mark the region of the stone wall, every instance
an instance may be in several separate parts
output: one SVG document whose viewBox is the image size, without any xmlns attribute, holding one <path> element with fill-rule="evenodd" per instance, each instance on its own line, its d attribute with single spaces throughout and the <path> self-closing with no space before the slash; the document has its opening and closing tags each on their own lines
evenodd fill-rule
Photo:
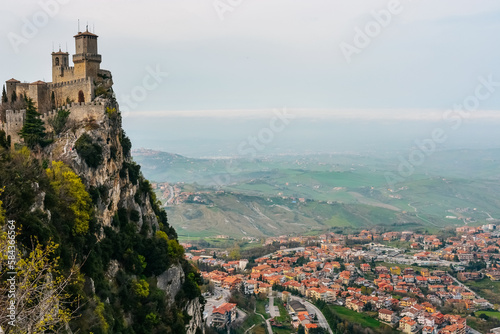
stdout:
<svg viewBox="0 0 500 334">
<path fill-rule="evenodd" d="M 15 92 L 16 90 L 17 99 L 20 100 L 22 96 L 26 95 L 29 96 L 29 83 L 18 83 L 18 84 L 14 86 Z M 11 97 L 12 93 L 9 92 L 7 94 L 9 101 L 11 101 Z"/>
<path fill-rule="evenodd" d="M 103 120 L 106 115 L 106 104 L 99 102 L 90 102 L 86 103 L 79 104 L 74 102 L 69 108 L 71 112 L 68 119 L 78 122 L 83 121 L 89 118 L 92 118 L 96 120 Z"/>
<path fill-rule="evenodd" d="M 50 96 L 49 92 L 48 85 L 44 83 L 43 84 L 39 83 L 34 83 L 29 85 L 28 95 L 32 99 L 36 107 L 38 112 L 42 114 L 51 109 L 51 105 Z"/>
<path fill-rule="evenodd" d="M 83 54 L 79 55 L 74 55 L 73 59 L 75 70 L 75 76 L 84 78 L 87 77 L 96 78 L 98 73 L 100 69 L 101 56 L 96 54 Z"/>
<path fill-rule="evenodd" d="M 56 107 L 64 105 L 67 103 L 67 98 L 74 102 L 78 102 L 79 92 L 82 91 L 84 95 L 85 102 L 89 102 L 93 100 L 94 86 L 93 81 L 89 78 L 85 78 L 83 79 L 78 79 L 66 82 L 48 84 L 50 93 L 54 92 L 55 100 L 55 105 Z"/>
<path fill-rule="evenodd" d="M 84 102 L 89 102 L 93 100 L 95 87 L 94 82 L 91 78 L 83 78 L 63 82 L 53 83 L 36 82 L 34 83 L 7 83 L 7 95 L 10 102 L 11 100 L 11 94 L 15 91 L 19 101 L 25 95 L 32 99 L 38 112 L 42 114 L 56 107 L 62 106 L 68 104 L 68 99 L 73 102 L 79 102 L 79 92 L 83 92 Z M 52 94 L 54 94 L 54 104 L 52 100 Z"/>
<path fill-rule="evenodd" d="M 6 122 L 0 124 L 0 128 L 5 132 L 7 136 L 11 136 L 12 143 L 18 142 L 22 141 L 19 135 L 19 131 L 23 128 L 25 116 L 26 114 L 26 110 L 7 110 L 5 113 Z"/>
<path fill-rule="evenodd" d="M 57 67 L 53 67 L 52 80 L 53 84 L 54 83 L 66 82 L 74 80 L 79 79 L 75 74 L 75 72 L 74 67 L 64 66 L 61 66 Z"/>
<path fill-rule="evenodd" d="M 106 115 L 106 104 L 101 102 L 90 102 L 86 103 L 74 103 L 62 106 L 61 108 L 71 111 L 68 119 L 76 122 L 80 122 L 92 119 L 96 121 L 103 121 Z M 19 134 L 23 126 L 26 115 L 26 110 L 7 110 L 5 113 L 5 122 L 0 122 L 0 129 L 6 132 L 7 136 L 11 136 L 12 143 L 20 143 L 21 141 Z M 47 131 L 51 130 L 48 120 L 57 115 L 57 110 L 53 109 L 42 114 L 40 118 L 44 123 Z"/>
</svg>

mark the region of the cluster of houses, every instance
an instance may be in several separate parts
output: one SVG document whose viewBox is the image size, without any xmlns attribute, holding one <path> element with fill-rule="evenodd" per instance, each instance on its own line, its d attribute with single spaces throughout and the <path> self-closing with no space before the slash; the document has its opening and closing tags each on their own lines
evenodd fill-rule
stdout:
<svg viewBox="0 0 500 334">
<path fill-rule="evenodd" d="M 390 232 L 379 235 L 366 231 L 351 236 L 332 234 L 320 236 L 318 246 L 306 246 L 293 249 L 282 249 L 269 256 L 256 259 L 250 270 L 240 271 L 237 275 L 233 269 L 242 268 L 240 261 L 225 262 L 220 270 L 202 272 L 203 277 L 219 287 L 227 289 L 241 289 L 248 294 L 271 294 L 274 290 L 283 291 L 282 298 L 287 299 L 290 294 L 299 294 L 313 300 L 319 300 L 344 306 L 357 312 L 377 312 L 379 320 L 407 333 L 440 334 L 461 334 L 466 332 L 467 326 L 466 319 L 452 314 L 443 314 L 440 310 L 445 306 L 469 310 L 486 309 L 492 307 L 490 303 L 473 292 L 450 275 L 447 270 L 431 270 L 421 267 L 376 264 L 377 253 L 360 245 L 346 246 L 346 240 L 354 238 L 368 241 L 380 238 L 390 241 L 394 239 L 408 241 L 411 248 L 420 250 L 412 255 L 427 259 L 436 257 L 441 258 L 449 254 L 472 254 L 472 258 L 461 260 L 460 265 L 478 259 L 492 262 L 480 272 L 459 270 L 457 277 L 462 282 L 487 278 L 494 280 L 500 278 L 500 267 L 495 264 L 500 244 L 500 240 L 494 230 L 485 232 L 481 227 L 458 232 L 458 236 L 440 240 L 434 236 L 419 235 L 412 232 Z M 295 310 L 294 325 L 307 324 L 308 319 L 306 315 Z"/>
</svg>

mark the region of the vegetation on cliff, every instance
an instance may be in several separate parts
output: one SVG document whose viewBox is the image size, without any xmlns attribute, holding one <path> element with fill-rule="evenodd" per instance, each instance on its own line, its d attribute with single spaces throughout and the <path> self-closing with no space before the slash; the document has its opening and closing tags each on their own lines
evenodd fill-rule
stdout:
<svg viewBox="0 0 500 334">
<path fill-rule="evenodd" d="M 130 141 L 123 132 L 119 117 L 108 113 L 105 120 L 110 127 L 86 129 L 71 129 L 73 136 L 80 131 L 75 140 L 76 153 L 82 160 L 61 161 L 54 158 L 58 139 L 45 150 L 41 149 L 43 134 L 36 131 L 25 137 L 27 146 L 12 149 L 4 133 L 0 133 L 0 147 L 1 225 L 4 235 L 8 229 L 6 219 L 15 221 L 18 258 L 16 268 L 18 282 L 27 278 L 26 271 L 32 261 L 43 263 L 34 279 L 47 285 L 31 293 L 34 298 L 22 299 L 28 302 L 19 304 L 18 315 L 28 311 L 33 315 L 38 306 L 40 316 L 23 318 L 22 332 L 29 327 L 33 334 L 46 330 L 66 332 L 67 328 L 78 329 L 83 333 L 185 333 L 191 318 L 185 306 L 194 300 L 202 302 L 199 289 L 200 275 L 184 258 L 183 248 L 178 244 L 176 231 L 169 225 L 165 211 L 161 209 L 149 182 L 142 177 L 140 167 L 130 159 Z M 170 268 L 179 268 L 179 288 L 174 292 L 157 287 L 158 277 Z M 9 329 L 7 309 L 9 298 L 1 298 L 0 303 L 0 326 Z M 119 201 L 110 199 L 110 185 L 119 183 Z M 102 184 L 95 184 L 90 173 L 96 173 L 98 167 Z M 112 220 L 108 225 L 102 218 L 105 211 L 112 214 Z M 47 295 L 52 296 L 52 307 L 44 307 Z M 0 289 L 9 289 L 4 273 Z M 108 167 L 113 161 L 118 167 L 116 175 Z M 9 247 L 5 236 L 0 239 L 0 247 Z M 99 142 L 99 135 L 107 137 L 108 143 Z M 7 258 L 2 258 L 2 268 L 7 268 Z M 80 164 L 76 170 L 74 163 Z"/>
</svg>

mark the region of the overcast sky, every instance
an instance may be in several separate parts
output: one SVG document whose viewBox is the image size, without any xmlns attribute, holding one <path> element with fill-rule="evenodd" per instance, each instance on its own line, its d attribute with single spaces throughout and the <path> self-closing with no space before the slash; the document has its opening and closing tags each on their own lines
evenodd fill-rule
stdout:
<svg viewBox="0 0 500 334">
<path fill-rule="evenodd" d="M 74 53 L 74 35 L 87 26 L 99 36 L 99 51 L 102 55 L 101 68 L 112 70 L 115 91 L 125 116 L 125 126 L 141 146 L 153 144 L 139 141 L 153 121 L 158 128 L 175 118 L 175 125 L 179 117 L 195 117 L 201 130 L 205 125 L 203 118 L 226 117 L 237 115 L 271 115 L 268 110 L 288 108 L 299 116 L 335 117 L 368 121 L 372 118 L 440 121 L 452 105 L 474 101 L 479 89 L 480 98 L 468 117 L 499 120 L 500 88 L 494 82 L 500 82 L 500 1 L 496 0 L 258 0 L 84 0 L 2 1 L 0 8 L 0 78 L 4 81 L 13 77 L 22 81 L 51 80 L 51 53 L 53 48 Z M 162 139 L 168 144 L 172 139 L 166 133 Z M 180 130 L 174 134 L 177 140 L 183 134 Z M 154 81 L 151 72 L 158 72 Z M 200 136 L 205 141 L 210 135 Z"/>
<path fill-rule="evenodd" d="M 478 77 L 492 74 L 500 81 L 500 45 L 496 37 L 500 35 L 500 2 L 495 0 L 403 0 L 399 1 L 357 0 L 265 0 L 176 1 L 154 0 L 137 1 L 127 0 L 46 0 L 36 1 L 3 1 L 0 11 L 1 51 L 0 73 L 4 80 L 14 77 L 22 81 L 51 80 L 50 54 L 54 45 L 73 54 L 78 18 L 82 31 L 88 21 L 91 30 L 99 35 L 99 49 L 103 59 L 102 67 L 113 72 L 117 97 L 133 93 L 151 70 L 159 69 L 170 75 L 161 78 L 158 87 L 148 92 L 146 99 L 133 99 L 129 109 L 133 111 L 259 109 L 287 107 L 331 109 L 346 108 L 445 109 L 471 94 L 476 86 Z M 355 44 L 356 31 L 368 29 L 372 35 L 368 45 Z M 481 109 L 498 109 L 500 93 L 481 103 Z M 374 12 L 389 11 L 393 12 L 389 18 L 381 14 L 385 27 L 375 24 Z M 51 17 L 44 21 L 43 4 L 50 4 Z M 38 25 L 35 33 L 25 34 L 30 23 Z M 342 47 L 350 52 L 350 58 L 344 55 Z"/>
</svg>

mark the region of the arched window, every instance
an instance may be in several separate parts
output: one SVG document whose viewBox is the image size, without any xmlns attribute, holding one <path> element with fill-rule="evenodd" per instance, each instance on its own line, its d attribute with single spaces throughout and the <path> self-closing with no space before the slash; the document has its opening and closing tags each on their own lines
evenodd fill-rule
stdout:
<svg viewBox="0 0 500 334">
<path fill-rule="evenodd" d="M 59 66 L 59 57 L 56 57 L 55 60 L 55 66 Z"/>
<path fill-rule="evenodd" d="M 83 102 L 84 104 L 85 100 L 84 94 L 82 90 L 80 90 L 78 94 L 78 102 L 81 103 Z"/>
</svg>

